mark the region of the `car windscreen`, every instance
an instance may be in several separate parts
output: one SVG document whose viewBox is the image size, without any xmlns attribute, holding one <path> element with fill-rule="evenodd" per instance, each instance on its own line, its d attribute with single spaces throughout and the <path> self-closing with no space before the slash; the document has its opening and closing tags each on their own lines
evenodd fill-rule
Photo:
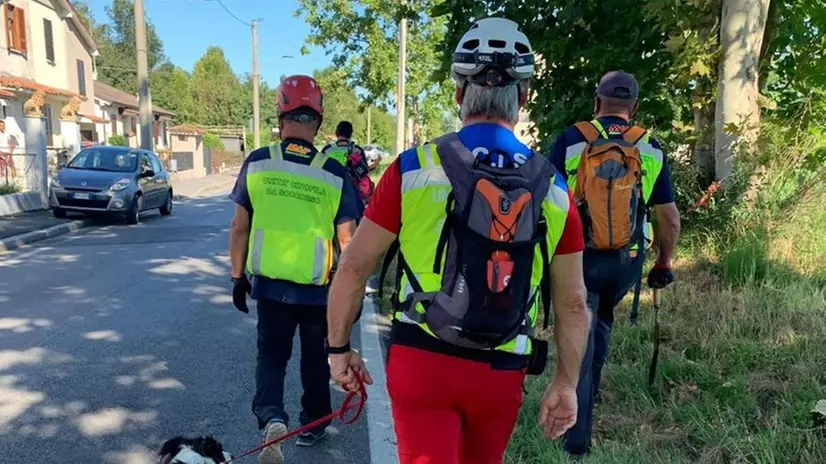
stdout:
<svg viewBox="0 0 826 464">
<path fill-rule="evenodd" d="M 67 167 L 71 169 L 79 169 L 118 172 L 132 172 L 136 171 L 138 154 L 134 152 L 118 150 L 102 149 L 97 149 L 93 148 L 82 151 L 71 161 Z"/>
</svg>

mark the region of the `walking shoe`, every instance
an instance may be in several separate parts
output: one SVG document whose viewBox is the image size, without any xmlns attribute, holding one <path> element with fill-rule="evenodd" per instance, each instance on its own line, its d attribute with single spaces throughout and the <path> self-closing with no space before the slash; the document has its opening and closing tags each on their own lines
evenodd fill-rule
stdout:
<svg viewBox="0 0 826 464">
<path fill-rule="evenodd" d="M 327 434 L 326 429 L 324 429 L 315 432 L 311 431 L 304 432 L 300 434 L 296 442 L 296 446 L 307 447 L 312 446 L 319 441 L 325 438 Z"/>
<path fill-rule="evenodd" d="M 268 447 L 261 451 L 259 455 L 259 464 L 284 464 L 284 458 L 281 443 L 279 443 Z M 269 423 L 265 429 L 265 435 L 264 442 L 268 442 L 273 440 L 288 433 L 287 426 L 281 422 L 273 422 L 275 421 Z"/>
</svg>

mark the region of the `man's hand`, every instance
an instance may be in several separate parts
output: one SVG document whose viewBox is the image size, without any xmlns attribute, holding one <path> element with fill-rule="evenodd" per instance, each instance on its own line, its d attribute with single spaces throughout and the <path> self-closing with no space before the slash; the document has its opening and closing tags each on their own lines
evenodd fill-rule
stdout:
<svg viewBox="0 0 826 464">
<path fill-rule="evenodd" d="M 232 278 L 233 285 L 232 298 L 234 306 L 240 311 L 244 313 L 249 313 L 246 301 L 246 297 L 251 293 L 252 287 L 249 281 L 245 275 L 241 275 L 241 277 L 236 278 Z"/>
<path fill-rule="evenodd" d="M 577 398 L 576 391 L 574 387 L 553 381 L 548 387 L 544 395 L 540 405 L 539 420 L 539 425 L 544 427 L 544 432 L 547 439 L 555 439 L 561 436 L 575 424 L 577 419 Z"/>
<path fill-rule="evenodd" d="M 347 391 L 355 391 L 359 389 L 359 384 L 357 376 L 360 376 L 364 384 L 371 385 L 373 381 L 363 362 L 361 357 L 356 351 L 351 351 L 343 354 L 330 354 L 329 357 L 331 373 L 331 377 Z"/>
<path fill-rule="evenodd" d="M 649 273 L 647 280 L 648 286 L 653 289 L 662 289 L 666 287 L 674 281 L 674 275 L 670 266 L 660 263 L 656 263 Z"/>
</svg>

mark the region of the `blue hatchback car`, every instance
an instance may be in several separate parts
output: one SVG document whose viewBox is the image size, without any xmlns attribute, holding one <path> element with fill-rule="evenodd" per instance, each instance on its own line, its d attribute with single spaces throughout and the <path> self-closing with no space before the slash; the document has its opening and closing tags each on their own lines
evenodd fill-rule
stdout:
<svg viewBox="0 0 826 464">
<path fill-rule="evenodd" d="M 57 217 L 65 217 L 68 210 L 90 214 L 122 215 L 131 224 L 137 224 L 140 219 L 140 212 L 158 208 L 163 216 L 172 213 L 173 192 L 168 173 L 156 155 L 150 151 L 127 147 L 97 146 L 80 151 L 56 176 L 51 179 L 49 197 L 53 213 Z"/>
</svg>

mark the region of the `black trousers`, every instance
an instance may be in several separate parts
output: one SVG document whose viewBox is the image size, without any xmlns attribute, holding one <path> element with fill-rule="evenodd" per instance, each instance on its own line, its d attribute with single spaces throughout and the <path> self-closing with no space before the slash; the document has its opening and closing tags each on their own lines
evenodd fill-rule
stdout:
<svg viewBox="0 0 826 464">
<path fill-rule="evenodd" d="M 259 428 L 263 429 L 269 421 L 278 421 L 288 425 L 289 417 L 284 407 L 284 387 L 287 363 L 291 359 L 295 330 L 299 329 L 301 350 L 300 371 L 303 393 L 301 401 L 302 409 L 299 419 L 302 425 L 312 422 L 331 413 L 330 373 L 325 346 L 325 340 L 327 332 L 326 315 L 326 308 L 322 306 L 307 306 L 286 304 L 270 300 L 259 300 L 257 304 L 258 316 L 257 337 L 256 393 L 253 400 L 252 409 L 258 420 Z M 317 430 L 321 430 L 329 425 L 329 421 L 319 426 Z"/>
</svg>

